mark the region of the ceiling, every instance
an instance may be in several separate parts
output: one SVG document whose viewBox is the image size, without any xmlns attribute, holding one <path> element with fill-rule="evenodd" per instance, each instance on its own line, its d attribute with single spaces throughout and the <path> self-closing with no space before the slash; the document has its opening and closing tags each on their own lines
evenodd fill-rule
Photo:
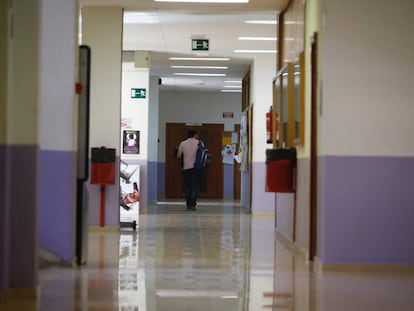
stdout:
<svg viewBox="0 0 414 311">
<path fill-rule="evenodd" d="M 128 58 L 133 61 L 133 51 L 140 50 L 150 52 L 150 75 L 162 78 L 161 90 L 206 91 L 219 92 L 224 89 L 228 90 L 235 89 L 226 85 L 225 81 L 240 81 L 246 74 L 253 59 L 257 53 L 241 53 L 234 50 L 276 50 L 276 41 L 264 40 L 239 40 L 238 37 L 276 37 L 276 24 L 247 24 L 245 20 L 276 20 L 277 13 L 281 11 L 290 0 L 251 0 L 246 4 L 200 4 L 190 3 L 184 4 L 156 2 L 152 0 L 80 0 L 81 6 L 115 6 L 124 8 L 124 20 L 123 49 Z M 170 60 L 169 57 L 180 57 L 227 57 L 230 61 L 196 61 Z M 209 39 L 209 51 L 192 51 L 192 39 Z M 226 75 L 219 77 L 179 76 L 175 73 L 217 73 Z M 187 65 L 229 67 L 225 69 L 209 69 L 171 68 L 171 66 L 189 66 Z"/>
</svg>

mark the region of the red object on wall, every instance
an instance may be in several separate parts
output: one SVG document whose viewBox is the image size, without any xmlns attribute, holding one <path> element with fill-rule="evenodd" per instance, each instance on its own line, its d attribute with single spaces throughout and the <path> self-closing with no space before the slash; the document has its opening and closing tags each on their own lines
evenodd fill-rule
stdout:
<svg viewBox="0 0 414 311">
<path fill-rule="evenodd" d="M 91 165 L 91 184 L 95 184 L 106 185 L 115 184 L 115 149 L 100 147 L 102 148 L 92 148 Z"/>
<path fill-rule="evenodd" d="M 91 167 L 91 184 L 109 185 L 115 183 L 115 163 L 96 163 L 92 162 Z"/>
<path fill-rule="evenodd" d="M 291 193 L 295 191 L 294 186 L 294 169 L 293 162 L 288 159 L 280 159 L 282 160 L 273 161 L 267 164 L 266 175 L 266 192 L 274 192 Z"/>
<path fill-rule="evenodd" d="M 265 191 L 268 192 L 291 193 L 295 193 L 296 183 L 295 179 L 296 171 L 296 150 L 292 148 L 293 149 L 270 149 L 266 150 L 266 170 Z"/>
</svg>

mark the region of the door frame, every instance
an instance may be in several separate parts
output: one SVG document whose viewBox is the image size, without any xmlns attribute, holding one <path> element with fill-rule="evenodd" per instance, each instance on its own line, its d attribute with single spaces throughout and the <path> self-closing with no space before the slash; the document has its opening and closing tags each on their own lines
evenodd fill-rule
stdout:
<svg viewBox="0 0 414 311">
<path fill-rule="evenodd" d="M 318 158 L 318 153 L 318 84 L 318 33 L 315 32 L 312 39 L 311 46 L 311 101 L 310 142 L 310 221 L 309 244 L 309 260 L 312 261 L 317 254 L 317 213 L 318 191 Z"/>
</svg>

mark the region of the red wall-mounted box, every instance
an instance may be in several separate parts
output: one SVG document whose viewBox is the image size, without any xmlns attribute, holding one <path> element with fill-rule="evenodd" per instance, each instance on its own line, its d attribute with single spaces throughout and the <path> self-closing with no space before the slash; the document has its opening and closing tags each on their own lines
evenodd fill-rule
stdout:
<svg viewBox="0 0 414 311">
<path fill-rule="evenodd" d="M 97 184 L 104 185 L 115 184 L 115 153 L 116 155 L 115 149 L 111 148 L 99 147 L 101 148 L 91 148 L 91 184 Z"/>
<path fill-rule="evenodd" d="M 266 152 L 267 159 L 266 160 L 266 172 L 265 191 L 268 192 L 291 193 L 295 192 L 295 178 L 296 156 L 296 150 L 292 149 L 267 149 Z"/>
</svg>

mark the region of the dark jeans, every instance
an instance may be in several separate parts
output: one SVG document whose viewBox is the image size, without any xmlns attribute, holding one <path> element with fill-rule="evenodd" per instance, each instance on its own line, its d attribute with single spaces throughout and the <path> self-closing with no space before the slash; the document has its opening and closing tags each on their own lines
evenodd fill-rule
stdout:
<svg viewBox="0 0 414 311">
<path fill-rule="evenodd" d="M 183 170 L 183 189 L 185 194 L 187 207 L 195 207 L 197 202 L 197 196 L 199 188 L 199 182 L 200 174 L 197 170 L 193 169 L 186 169 L 188 170 Z"/>
</svg>

